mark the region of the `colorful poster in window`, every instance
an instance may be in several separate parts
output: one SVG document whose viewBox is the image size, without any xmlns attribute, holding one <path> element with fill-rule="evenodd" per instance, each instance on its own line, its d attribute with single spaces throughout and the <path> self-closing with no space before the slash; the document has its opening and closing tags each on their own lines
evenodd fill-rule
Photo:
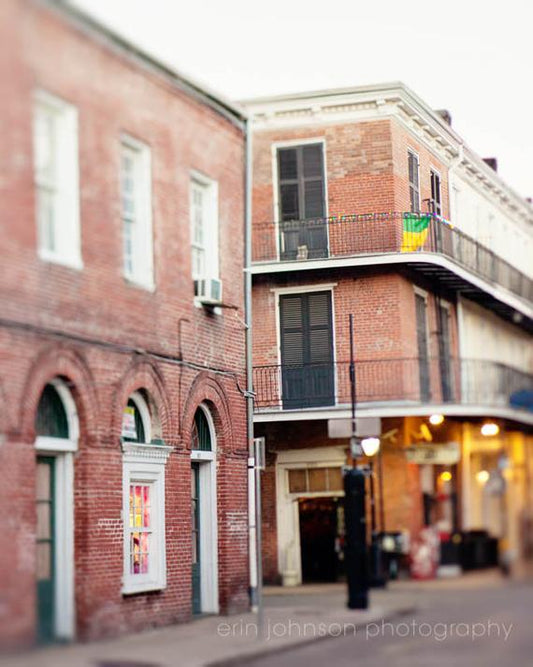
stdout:
<svg viewBox="0 0 533 667">
<path fill-rule="evenodd" d="M 124 411 L 123 415 L 122 430 L 122 437 L 134 440 L 137 440 L 137 432 L 135 418 L 135 408 L 131 406 L 127 406 Z"/>
</svg>

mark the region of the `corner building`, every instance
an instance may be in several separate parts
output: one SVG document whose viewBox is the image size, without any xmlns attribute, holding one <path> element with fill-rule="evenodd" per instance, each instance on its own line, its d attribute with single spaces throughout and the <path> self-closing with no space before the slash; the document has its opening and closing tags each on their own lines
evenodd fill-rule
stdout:
<svg viewBox="0 0 533 667">
<path fill-rule="evenodd" d="M 0 347 L 0 453 L 3 550 L 0 559 L 0 639 L 3 646 L 102 637 L 190 619 L 194 613 L 234 613 L 248 607 L 247 460 L 243 311 L 244 213 L 244 118 L 237 108 L 186 80 L 82 13 L 60 3 L 6 0 L 0 10 L 1 63 L 9 68 L 0 78 L 2 88 L 0 182 L 2 197 L 2 247 Z"/>
<path fill-rule="evenodd" d="M 253 351 L 256 436 L 266 436 L 268 466 L 264 475 L 264 570 L 267 581 L 293 585 L 308 581 L 337 579 L 343 575 L 342 467 L 350 463 L 348 438 L 330 438 L 331 423 L 351 417 L 349 316 L 353 313 L 358 418 L 380 418 L 381 451 L 383 474 L 376 487 L 376 532 L 396 533 L 396 564 L 417 576 L 429 576 L 430 565 L 416 562 L 429 531 L 438 539 L 439 567 L 479 567 L 497 562 L 496 542 L 515 563 L 527 553 L 524 529 L 531 516 L 531 489 L 526 476 L 531 472 L 532 292 L 533 209 L 497 176 L 495 160 L 485 162 L 454 132 L 448 112 L 435 112 L 401 83 L 252 100 L 245 103 L 253 123 Z M 499 431 L 486 437 L 479 431 L 486 422 L 494 423 Z"/>
</svg>

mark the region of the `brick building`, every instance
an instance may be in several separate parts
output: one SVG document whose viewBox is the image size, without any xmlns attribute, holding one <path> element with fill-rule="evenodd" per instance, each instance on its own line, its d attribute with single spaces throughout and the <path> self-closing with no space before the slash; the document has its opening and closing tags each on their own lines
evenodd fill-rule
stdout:
<svg viewBox="0 0 533 667">
<path fill-rule="evenodd" d="M 0 6 L 1 78 L 2 88 L 0 178 L 2 201 L 2 248 L 0 346 L 0 463 L 3 473 L 0 497 L 4 546 L 0 559 L 0 643 L 15 645 L 41 640 L 100 637 L 189 619 L 194 612 L 230 612 L 248 608 L 247 457 L 243 307 L 245 128 L 239 109 L 188 81 L 78 11 L 55 2 L 6 0 Z"/>
<path fill-rule="evenodd" d="M 245 103 L 253 123 L 253 351 L 256 436 L 266 436 L 268 466 L 264 475 L 264 571 L 267 580 L 293 584 L 315 579 L 332 580 L 342 574 L 342 466 L 348 463 L 349 438 L 330 439 L 331 420 L 349 419 L 351 407 L 349 372 L 350 348 L 349 315 L 353 313 L 358 417 L 380 418 L 381 450 L 383 494 L 374 496 L 384 515 L 374 528 L 399 533 L 416 571 L 416 546 L 428 525 L 441 538 L 441 564 L 477 565 L 457 543 L 470 544 L 483 531 L 486 544 L 505 538 L 508 552 L 521 550 L 520 529 L 531 509 L 531 489 L 526 482 L 531 471 L 531 413 L 533 294 L 530 259 L 533 251 L 533 208 L 507 187 L 491 167 L 471 151 L 452 128 L 448 112 L 434 112 L 402 83 L 253 100 Z M 496 425 L 500 433 L 481 437 L 480 428 L 486 420 Z M 507 527 L 494 526 L 506 501 Z"/>
</svg>

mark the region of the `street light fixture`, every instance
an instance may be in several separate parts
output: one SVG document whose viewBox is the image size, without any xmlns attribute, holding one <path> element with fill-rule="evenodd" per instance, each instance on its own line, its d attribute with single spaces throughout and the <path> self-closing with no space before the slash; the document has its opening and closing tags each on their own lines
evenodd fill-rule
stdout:
<svg viewBox="0 0 533 667">
<path fill-rule="evenodd" d="M 498 434 L 500 430 L 499 426 L 493 422 L 487 422 L 482 425 L 481 430 L 481 434 L 486 437 L 494 436 Z"/>
<path fill-rule="evenodd" d="M 433 414 L 429 417 L 429 421 L 432 425 L 437 426 L 443 423 L 444 421 L 444 415 L 440 414 Z"/>
<path fill-rule="evenodd" d="M 368 457 L 372 457 L 377 454 L 380 448 L 380 439 L 376 437 L 368 437 L 361 440 L 361 446 L 364 454 Z"/>
</svg>

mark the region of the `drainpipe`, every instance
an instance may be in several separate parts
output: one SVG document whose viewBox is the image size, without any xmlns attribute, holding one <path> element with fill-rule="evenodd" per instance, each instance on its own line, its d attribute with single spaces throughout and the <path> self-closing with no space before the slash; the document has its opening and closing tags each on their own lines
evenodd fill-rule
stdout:
<svg viewBox="0 0 533 667">
<path fill-rule="evenodd" d="M 247 118 L 245 128 L 245 227 L 244 232 L 245 254 L 244 280 L 245 338 L 247 406 L 248 473 L 248 515 L 249 537 L 249 574 L 250 602 L 252 610 L 257 612 L 259 604 L 259 580 L 260 562 L 257 551 L 257 538 L 255 476 L 255 465 L 253 441 L 253 412 L 254 402 L 252 368 L 252 302 L 251 249 L 252 238 L 251 229 L 252 194 L 252 142 L 251 121 Z"/>
</svg>

